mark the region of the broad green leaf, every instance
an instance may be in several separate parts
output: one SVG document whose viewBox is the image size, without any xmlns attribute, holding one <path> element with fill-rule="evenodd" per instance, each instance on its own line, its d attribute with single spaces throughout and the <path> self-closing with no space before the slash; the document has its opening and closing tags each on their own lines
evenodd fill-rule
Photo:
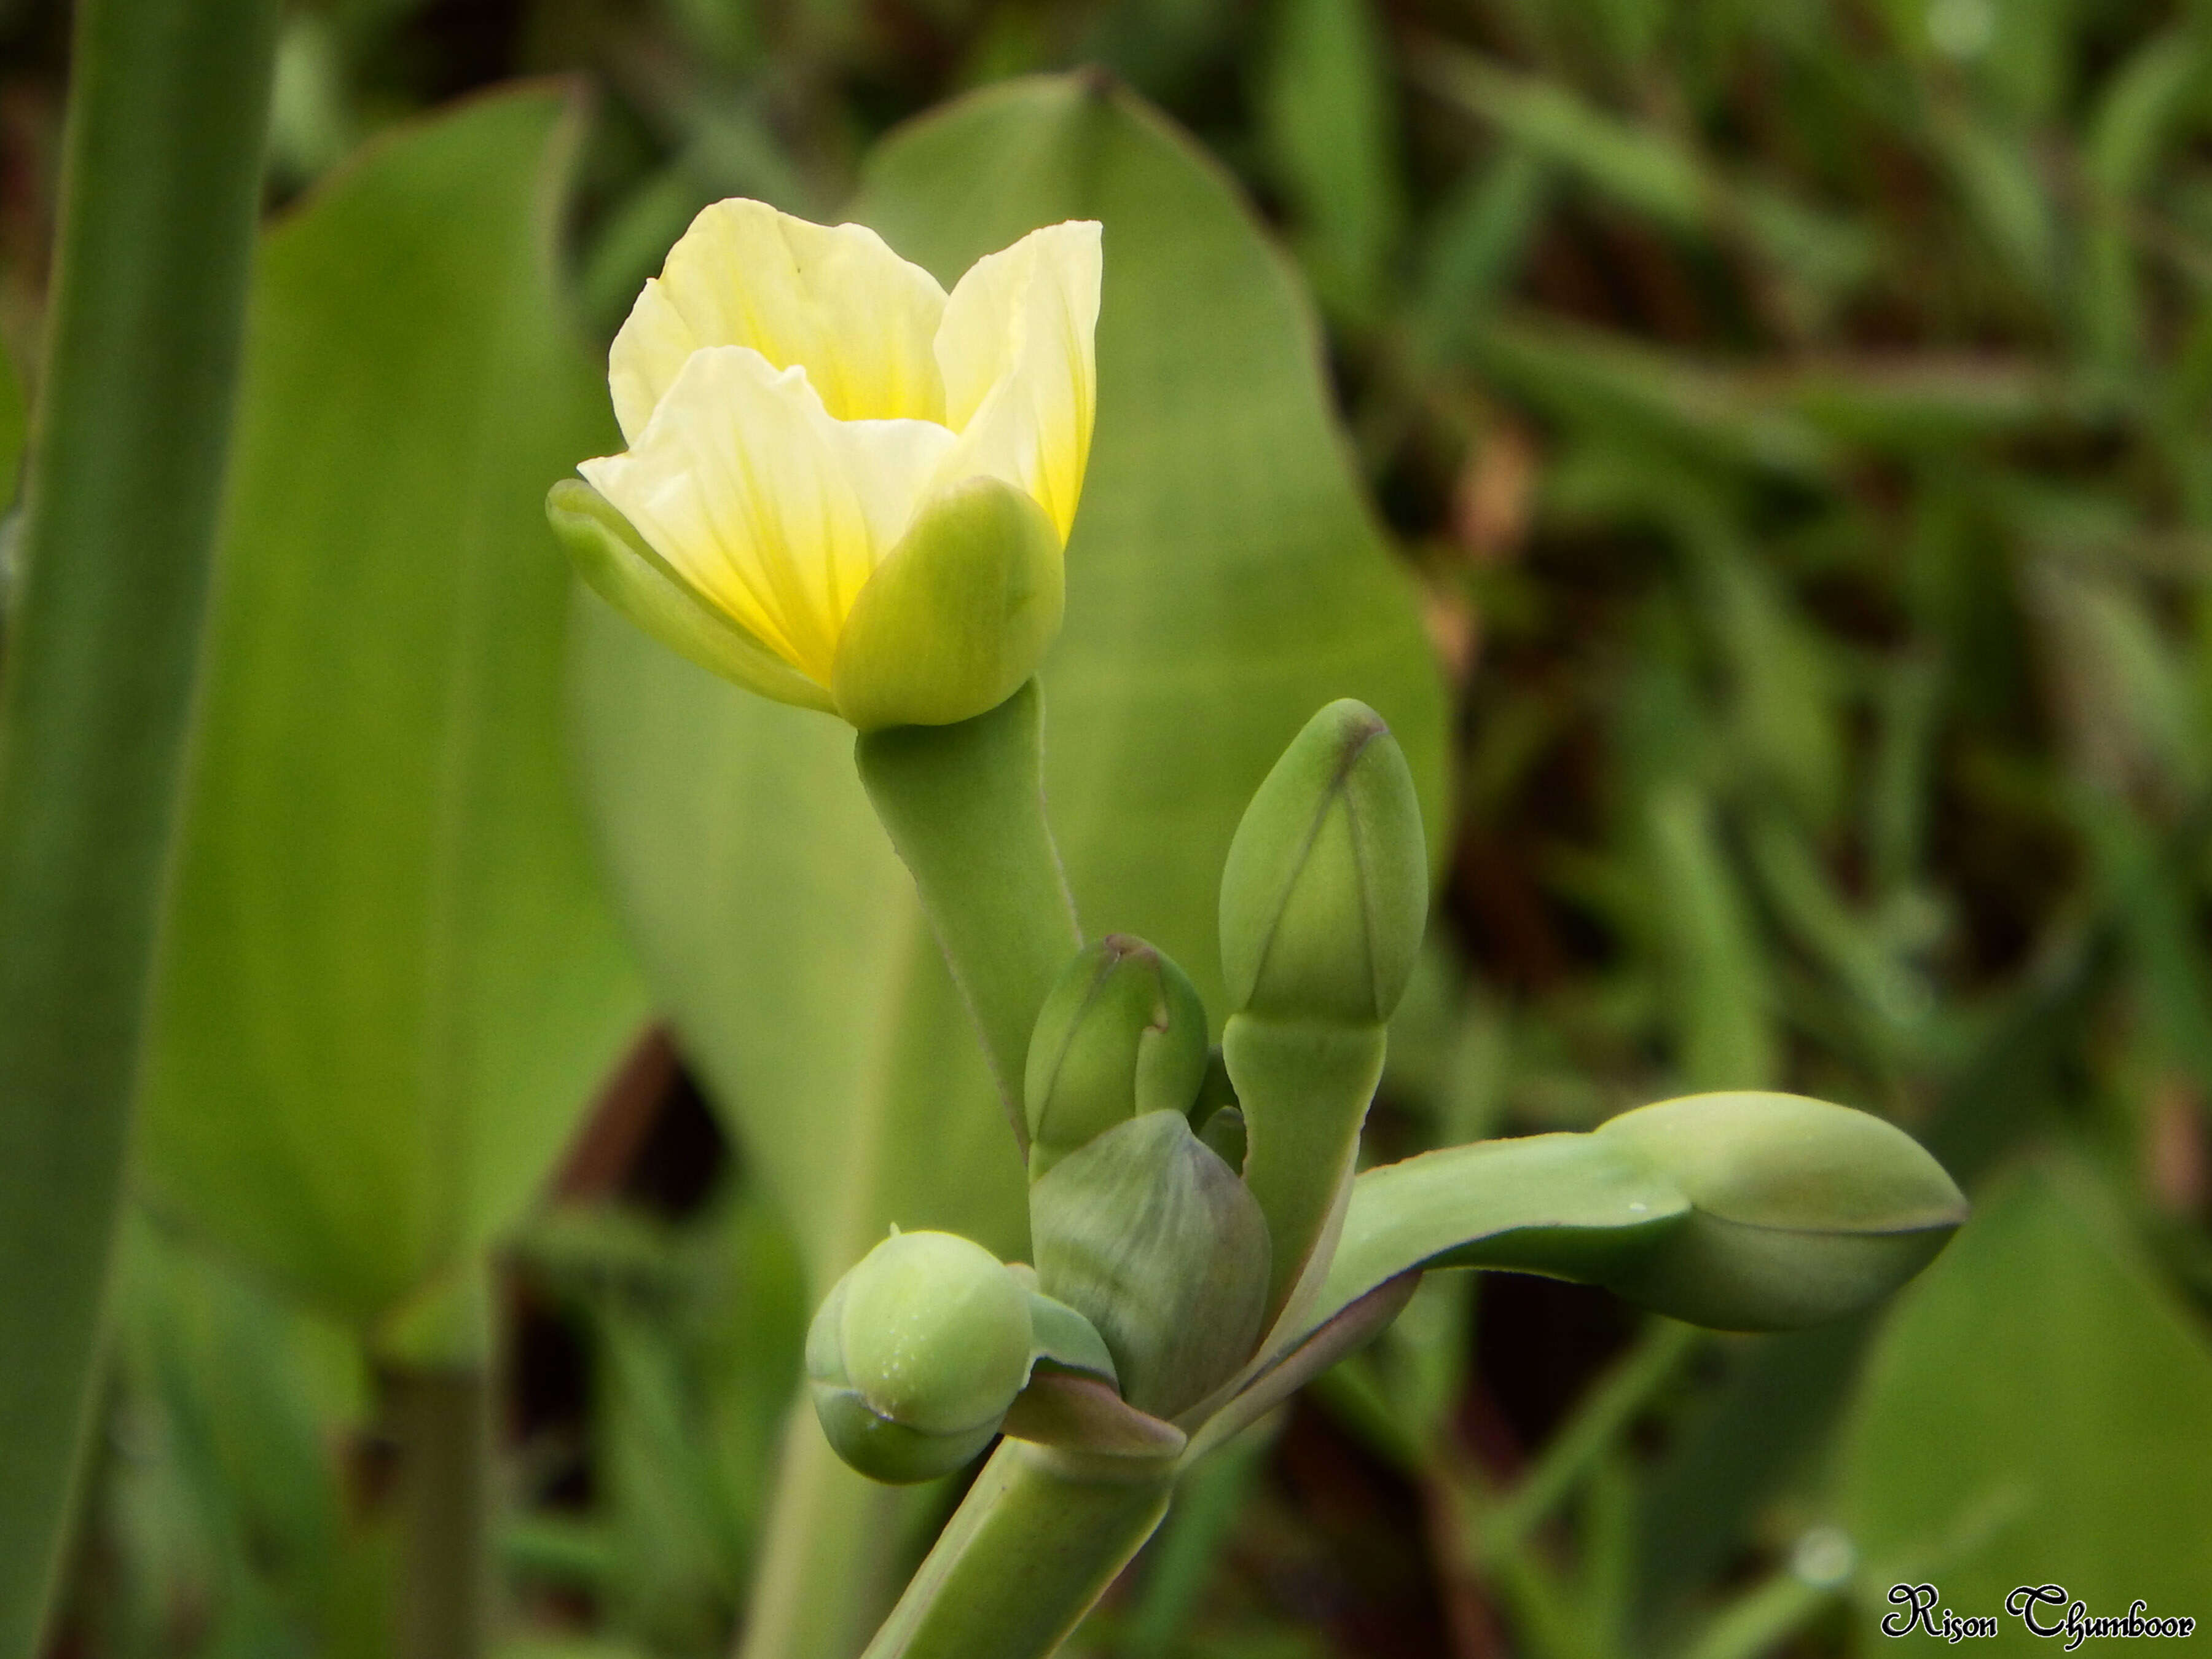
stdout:
<svg viewBox="0 0 2212 1659">
<path fill-rule="evenodd" d="M 544 481 L 613 437 L 597 379 L 562 328 L 551 281 L 551 229 L 569 131 L 560 97 L 538 90 L 481 101 L 382 145 L 267 236 L 258 269 L 222 576 L 146 1091 L 142 1176 L 153 1202 L 329 1310 L 369 1326 L 442 1281 L 465 1279 L 477 1252 L 520 1212 L 640 1011 L 640 997 L 592 875 L 564 767 L 559 708 L 568 575 L 543 526 Z"/>
<path fill-rule="evenodd" d="M 1986 1195 L 1948 1253 L 1904 1297 L 1871 1355 L 1841 1449 L 1838 1500 L 1860 1555 L 1860 1620 L 1867 1649 L 1890 1645 L 1874 1634 L 1891 1583 L 1931 1581 L 1960 1614 L 1998 1614 L 1997 1652 L 2043 1652 L 2051 1647 L 2003 1613 L 2006 1595 L 2019 1584 L 2061 1583 L 2094 1613 L 2122 1613 L 2138 1597 L 2153 1614 L 2205 1614 L 2212 1577 L 2212 1348 L 2203 1329 L 2133 1256 L 2090 1178 L 2072 1166 L 2044 1164 L 2016 1172 Z"/>
</svg>

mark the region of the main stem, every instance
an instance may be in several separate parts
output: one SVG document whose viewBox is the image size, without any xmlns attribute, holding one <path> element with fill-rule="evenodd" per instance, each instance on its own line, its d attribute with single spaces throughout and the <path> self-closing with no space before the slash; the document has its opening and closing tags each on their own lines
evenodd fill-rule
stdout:
<svg viewBox="0 0 2212 1659">
<path fill-rule="evenodd" d="M 479 1369 L 392 1367 L 380 1376 L 385 1425 L 397 1452 L 393 1510 L 399 1530 L 394 1580 L 396 1650 L 398 1659 L 478 1659 L 486 1651 L 490 1597 L 487 1547 L 489 1532 L 490 1399 L 486 1375 Z"/>
<path fill-rule="evenodd" d="M 278 9 L 276 0 L 80 0 L 76 12 L 58 260 L 21 542 L 24 575 L 9 616 L 0 695 L 0 1659 L 23 1659 L 37 1650 L 86 1429 L 155 941 L 226 461 Z"/>
<path fill-rule="evenodd" d="M 1174 1462 L 1073 1456 L 1008 1439 L 1002 1442 L 862 1659 L 1050 1659 L 1158 1525 L 1168 1510 L 1176 1466 Z"/>
</svg>

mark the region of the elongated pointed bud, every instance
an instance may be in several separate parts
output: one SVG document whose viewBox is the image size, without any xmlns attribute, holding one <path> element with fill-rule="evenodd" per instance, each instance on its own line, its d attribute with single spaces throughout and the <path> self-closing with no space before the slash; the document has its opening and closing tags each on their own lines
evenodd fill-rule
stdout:
<svg viewBox="0 0 2212 1659">
<path fill-rule="evenodd" d="M 1142 939 L 1110 934 L 1075 955 L 1046 998 L 1027 1054 L 1025 1098 L 1032 1181 L 1099 1134 L 1136 1115 L 1155 1110 L 1188 1111 L 1206 1077 L 1208 1056 L 1206 1016 L 1195 990 L 1181 968 Z"/>
<path fill-rule="evenodd" d="M 810 1390 L 825 1434 L 842 1459 L 866 1475 L 890 1484 L 924 1480 L 959 1468 L 988 1445 L 1028 1379 L 1036 1349 L 1029 1291 L 988 1250 L 954 1234 L 926 1231 L 893 1234 L 839 1280 L 815 1318 L 805 1348 Z"/>
<path fill-rule="evenodd" d="M 1220 888 L 1220 947 L 1234 1010 L 1224 1030 L 1224 1060 L 1242 1106 L 1247 1153 L 1243 1174 L 1267 1218 L 1273 1246 L 1270 1318 L 1317 1289 L 1353 1170 L 1361 1127 L 1383 1063 L 1386 1024 L 1411 976 L 1425 920 L 1428 887 L 1425 842 L 1410 769 L 1383 721 L 1365 704 L 1343 699 L 1320 710 L 1293 740 L 1254 796 L 1230 848 Z"/>
<path fill-rule="evenodd" d="M 1621 1294 L 1677 1317 L 1722 1329 L 1784 1329 L 1835 1318 L 1880 1299 L 1925 1267 L 1967 1216 L 1967 1202 L 1942 1165 L 1905 1133 L 1869 1114 L 1796 1095 L 1743 1091 L 1692 1096 L 1632 1110 L 1601 1125 L 1596 1138 L 1630 1145 L 1678 1188 L 1692 1208 L 1680 1224 L 1605 1279 Z"/>
<path fill-rule="evenodd" d="M 1413 972 L 1428 908 L 1427 866 L 1417 797 L 1407 761 L 1382 719 L 1364 703 L 1345 698 L 1322 709 L 1295 738 L 1256 792 L 1231 842 L 1220 886 L 1220 927 L 1224 967 L 1234 1008 L 1273 1018 L 1324 1018 L 1359 1025 L 1387 1021 Z"/>
</svg>

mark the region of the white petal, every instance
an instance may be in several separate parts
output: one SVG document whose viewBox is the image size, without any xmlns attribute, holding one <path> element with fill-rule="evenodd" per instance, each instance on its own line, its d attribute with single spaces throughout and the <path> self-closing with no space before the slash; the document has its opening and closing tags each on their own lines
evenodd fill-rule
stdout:
<svg viewBox="0 0 2212 1659">
<path fill-rule="evenodd" d="M 779 370 L 749 347 L 716 346 L 690 354 L 628 454 L 586 461 L 580 469 L 672 567 L 796 668 L 827 686 L 842 621 L 870 572 L 902 533 L 925 486 L 954 441 L 946 428 L 915 419 L 842 422 L 830 416 L 805 374 L 795 368 Z"/>
<path fill-rule="evenodd" d="M 721 344 L 750 346 L 778 368 L 801 367 L 830 415 L 842 420 L 943 419 L 943 390 L 932 348 L 946 299 L 929 273 L 898 258 L 872 230 L 856 225 L 823 228 L 751 200 L 732 198 L 703 209 L 671 252 L 660 276 L 648 282 L 610 352 L 610 386 L 626 440 L 633 443 L 693 351 Z"/>
<path fill-rule="evenodd" d="M 939 483 L 976 475 L 995 476 L 1028 492 L 1048 512 L 1064 540 L 1073 522 L 1087 462 L 1096 405 L 1095 335 L 1101 281 L 1101 227 L 1083 220 L 1046 228 L 978 262 L 955 286 L 936 337 L 935 352 L 945 391 L 946 419 L 961 439 L 939 472 Z"/>
</svg>

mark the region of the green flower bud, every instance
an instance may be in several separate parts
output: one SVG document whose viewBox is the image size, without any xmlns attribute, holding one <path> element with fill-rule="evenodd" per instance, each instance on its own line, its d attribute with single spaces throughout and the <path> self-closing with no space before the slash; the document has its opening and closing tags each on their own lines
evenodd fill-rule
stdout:
<svg viewBox="0 0 2212 1659">
<path fill-rule="evenodd" d="M 1414 786 L 1405 757 L 1378 714 L 1358 701 L 1345 699 L 1320 710 L 1291 744 L 1252 799 L 1231 846 L 1219 890 L 1223 966 L 1236 1009 L 1277 1019 L 1323 1018 L 1362 1025 L 1388 1020 L 1413 971 L 1428 908 L 1427 861 Z"/>
<path fill-rule="evenodd" d="M 1109 934 L 1077 954 L 1057 979 L 1041 1009 L 1026 1059 L 1025 1104 L 1030 1137 L 1030 1172 L 1034 1180 L 1068 1153 L 1131 1116 L 1154 1110 L 1188 1110 L 1205 1078 L 1208 1059 L 1206 1014 L 1194 988 L 1177 965 L 1140 939 Z"/>
<path fill-rule="evenodd" d="M 1069 1154 L 1030 1188 L 1031 1228 L 1042 1288 L 1087 1317 L 1111 1352 L 1124 1400 L 1142 1412 L 1166 1419 L 1200 1401 L 1249 1358 L 1261 1335 L 1270 1257 L 1267 1222 L 1251 1193 L 1216 1153 L 1197 1140 L 1180 1110 L 1159 1110 L 1127 1120 Z"/>
<path fill-rule="evenodd" d="M 987 1446 L 1029 1377 L 1034 1352 L 1030 1292 L 988 1250 L 954 1234 L 922 1231 L 892 1234 L 840 1279 L 816 1316 L 805 1347 L 810 1389 L 825 1434 L 843 1460 L 872 1479 L 891 1483 L 921 1481 L 957 1469 Z"/>
<path fill-rule="evenodd" d="M 1630 1146 L 1675 1185 L 1693 1207 L 1683 1222 L 1606 1280 L 1622 1294 L 1674 1316 L 1720 1329 L 1779 1329 L 1822 1322 L 1869 1304 L 1897 1288 L 1932 1260 L 1967 1214 L 1966 1200 L 1942 1166 L 1908 1134 L 1872 1115 L 1808 1098 L 1778 1093 L 1726 1092 L 1690 1097 L 1647 1106 L 1607 1121 L 1595 1133 Z"/>
</svg>

